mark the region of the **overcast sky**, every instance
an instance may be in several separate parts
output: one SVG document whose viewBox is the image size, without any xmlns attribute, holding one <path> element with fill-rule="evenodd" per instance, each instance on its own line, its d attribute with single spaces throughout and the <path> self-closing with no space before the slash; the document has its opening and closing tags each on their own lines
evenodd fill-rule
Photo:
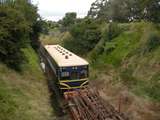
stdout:
<svg viewBox="0 0 160 120">
<path fill-rule="evenodd" d="M 89 9 L 91 5 L 95 0 L 32 0 L 32 2 L 37 5 L 38 5 L 40 15 L 45 19 L 52 20 L 56 21 L 60 19 L 64 16 L 66 12 L 77 12 L 77 16 L 79 17 L 83 17 L 86 16 Z"/>
</svg>

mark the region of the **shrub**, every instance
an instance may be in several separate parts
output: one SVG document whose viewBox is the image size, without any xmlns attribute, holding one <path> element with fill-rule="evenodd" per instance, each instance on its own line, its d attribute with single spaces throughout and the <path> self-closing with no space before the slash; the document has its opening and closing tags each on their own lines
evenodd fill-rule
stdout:
<svg viewBox="0 0 160 120">
<path fill-rule="evenodd" d="M 111 42 L 111 41 L 119 35 L 122 31 L 120 27 L 119 27 L 117 23 L 110 23 L 108 27 L 107 29 L 106 27 L 106 31 L 105 29 L 102 35 L 102 38 L 105 42 L 104 46 L 104 50 L 107 54 L 108 53 L 112 52 L 115 48 L 116 47 L 115 43 Z"/>
<path fill-rule="evenodd" d="M 89 57 L 92 63 L 93 63 L 97 60 L 98 56 L 102 54 L 104 51 L 104 47 L 105 43 L 104 39 L 101 39 L 99 42 L 91 52 L 89 55 Z"/>
<path fill-rule="evenodd" d="M 159 47 L 160 45 L 160 34 L 159 36 L 158 32 L 151 32 L 148 36 L 147 43 L 146 41 L 146 46 L 144 50 L 144 53 L 150 52 Z"/>
<path fill-rule="evenodd" d="M 67 43 L 64 43 L 65 47 L 75 52 L 76 53 L 80 54 L 84 54 L 90 51 L 94 48 L 101 38 L 101 32 L 98 25 L 94 20 L 88 19 L 84 19 L 84 20 L 79 23 L 78 23 L 74 25 L 73 26 L 70 30 L 71 36 L 72 36 L 72 40 L 67 41 Z"/>
<path fill-rule="evenodd" d="M 29 43 L 29 40 L 26 38 L 29 37 L 25 34 L 28 33 L 29 29 L 28 25 L 23 17 L 23 15 L 18 11 L 14 9 L 6 7 L 1 7 L 0 10 L 3 15 L 2 17 L 1 15 L 0 25 L 1 23 L 0 32 L 0 61 L 4 62 L 5 63 L 10 67 L 18 70 L 19 68 L 20 70 L 20 64 L 24 62 L 25 58 L 23 54 L 22 49 L 23 48 Z"/>
<path fill-rule="evenodd" d="M 150 51 L 151 51 L 156 48 L 160 46 L 160 35 L 157 33 L 152 33 L 151 35 L 150 33 L 149 39 L 147 44 L 149 52 Z"/>
<path fill-rule="evenodd" d="M 38 40 L 39 34 L 41 30 L 40 25 L 41 27 L 41 22 L 36 19 L 40 16 L 38 16 L 36 7 L 30 4 L 25 0 L 13 0 L 10 5 L 8 2 L 3 5 L 0 6 L 0 52 L 0 61 L 6 64 L 10 67 L 17 70 L 20 70 L 21 66 L 21 64 L 25 62 L 27 60 L 26 59 L 23 53 L 22 49 L 31 44 L 33 47 L 37 47 L 38 45 Z"/>
<path fill-rule="evenodd" d="M 116 45 L 114 42 L 106 42 L 105 45 L 105 50 L 104 48 L 105 53 L 109 54 L 111 52 L 115 49 Z"/>
<path fill-rule="evenodd" d="M 121 33 L 121 29 L 118 25 L 117 23 L 110 23 L 108 27 L 108 29 L 107 27 L 103 34 L 103 39 L 106 41 L 110 41 L 116 37 Z"/>
</svg>

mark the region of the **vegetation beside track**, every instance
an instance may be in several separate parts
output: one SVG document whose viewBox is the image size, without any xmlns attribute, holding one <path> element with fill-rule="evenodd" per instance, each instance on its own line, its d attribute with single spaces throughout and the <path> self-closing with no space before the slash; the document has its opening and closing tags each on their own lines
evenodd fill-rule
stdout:
<svg viewBox="0 0 160 120">
<path fill-rule="evenodd" d="M 160 31 L 158 25 L 151 23 L 141 22 L 139 23 L 121 24 L 117 24 L 114 30 L 116 34 L 120 29 L 119 35 L 118 33 L 114 38 L 109 41 L 107 41 L 103 44 L 99 44 L 89 53 L 88 57 L 91 63 L 91 78 L 93 85 L 96 85 L 100 90 L 102 95 L 104 99 L 108 100 L 118 108 L 117 104 L 118 104 L 119 99 L 122 99 L 121 110 L 125 113 L 130 114 L 129 117 L 130 119 L 141 120 L 145 120 L 156 119 L 160 118 L 158 109 L 160 101 L 160 93 L 158 92 L 160 89 L 160 61 L 159 63 L 160 57 L 160 43 L 158 42 L 160 39 L 160 34 L 159 36 Z M 96 49 L 103 49 L 103 52 L 100 52 Z M 158 43 L 152 43 L 153 41 Z M 136 112 L 136 115 L 132 114 Z M 140 113 L 143 112 L 143 115 Z"/>
<path fill-rule="evenodd" d="M 29 3 L 25 0 L 7 0 L 3 1 L 0 1 L 0 120 L 47 120 L 54 119 L 53 111 L 50 102 L 50 96 L 46 79 L 40 68 L 38 59 L 37 55 L 33 49 L 34 48 L 35 50 L 38 46 L 38 42 L 39 34 L 41 31 L 41 25 L 42 21 L 37 11 L 37 7 Z"/>
<path fill-rule="evenodd" d="M 40 67 L 39 66 L 39 62 L 38 58 L 36 54 L 32 48 L 28 47 L 29 48 L 24 49 L 24 55 L 27 57 L 28 63 L 22 65 L 22 69 L 23 71 L 19 73 L 9 68 L 5 65 L 1 63 L 0 64 L 0 115 L 0 120 L 49 120 L 54 119 L 53 110 L 50 104 L 50 94 L 48 90 L 48 87 L 46 79 L 43 74 Z"/>
<path fill-rule="evenodd" d="M 160 57 L 159 52 L 160 54 L 160 48 L 159 37 L 160 39 L 159 31 L 160 33 L 159 25 L 157 24 L 146 22 L 139 22 L 135 23 L 126 23 L 120 24 L 114 23 L 110 24 L 103 23 L 99 24 L 99 29 L 101 29 L 101 38 L 95 46 L 90 52 L 83 52 L 83 54 L 79 53 L 78 54 L 86 58 L 90 63 L 91 70 L 90 73 L 90 83 L 99 89 L 103 98 L 112 102 L 115 107 L 119 107 L 117 105 L 119 100 L 119 96 L 124 96 L 124 99 L 128 99 L 128 102 L 122 104 L 122 111 L 130 114 L 130 118 L 137 119 L 156 119 L 160 117 L 157 111 L 159 106 L 160 96 L 159 92 L 160 88 L 159 84 L 160 78 L 160 67 L 159 63 Z M 60 39 L 60 44 L 63 46 L 73 51 L 79 47 L 78 45 L 74 45 L 72 49 L 71 46 L 67 46 L 68 43 L 74 39 L 71 32 L 67 34 L 69 35 L 62 38 L 64 39 Z M 52 39 L 50 40 L 53 44 L 57 44 L 58 38 L 56 42 Z M 133 111 L 138 115 L 134 117 Z M 79 35 L 83 36 L 79 30 Z M 139 109 L 138 107 L 141 103 L 141 107 Z M 142 117 L 141 112 L 145 112 L 144 113 Z M 134 106 L 134 104 L 138 104 L 138 106 Z M 83 39 L 81 41 L 85 40 L 87 39 Z M 150 116 L 147 118 L 148 114 Z M 42 40 L 45 41 L 45 39 Z"/>
<path fill-rule="evenodd" d="M 46 24 L 41 21 L 41 19 L 37 13 L 37 8 L 25 0 L 8 0 L 0 4 L 0 20 L 1 24 L 0 29 L 0 80 L 0 119 L 5 120 L 15 120 L 19 119 L 26 120 L 35 119 L 39 120 L 44 119 L 50 119 L 52 111 L 48 104 L 49 95 L 47 89 L 47 85 L 45 81 L 42 81 L 45 79 L 38 65 L 38 59 L 30 46 L 36 49 L 39 42 L 38 41 L 39 34 L 43 31 L 46 35 L 42 35 L 41 40 L 43 44 L 59 44 L 84 57 L 90 61 L 91 71 L 90 78 L 93 86 L 100 90 L 100 93 L 103 98 L 109 101 L 116 107 L 118 103 L 117 101 L 121 101 L 122 111 L 129 115 L 129 118 L 135 120 L 156 120 L 160 118 L 160 112 L 159 108 L 160 104 L 160 53 L 160 5 L 159 0 L 142 0 L 138 1 L 132 0 L 100 0 L 93 3 L 87 17 L 83 19 L 76 18 L 76 13 L 67 13 L 63 19 L 56 23 L 56 22 L 47 21 Z"/>
<path fill-rule="evenodd" d="M 151 23 L 140 22 L 142 23 L 120 24 L 118 25 L 116 29 L 126 29 L 110 41 L 106 41 L 103 47 L 104 51 L 100 54 L 99 54 L 95 57 L 97 51 L 95 48 L 92 52 L 91 50 L 90 56 L 93 56 L 94 53 L 94 58 L 90 59 L 94 70 L 98 69 L 97 68 L 102 70 L 108 72 L 108 70 L 105 70 L 103 66 L 107 65 L 106 66 L 105 68 L 110 68 L 116 73 L 113 78 L 115 82 L 119 82 L 123 84 L 129 88 L 129 89 L 138 94 L 153 100 L 160 101 L 160 95 L 158 91 L 160 90 L 159 82 L 160 80 L 160 67 L 159 63 L 160 57 L 159 52 L 160 54 L 160 43 L 159 41 L 160 37 L 159 33 L 160 33 L 158 26 Z"/>
</svg>

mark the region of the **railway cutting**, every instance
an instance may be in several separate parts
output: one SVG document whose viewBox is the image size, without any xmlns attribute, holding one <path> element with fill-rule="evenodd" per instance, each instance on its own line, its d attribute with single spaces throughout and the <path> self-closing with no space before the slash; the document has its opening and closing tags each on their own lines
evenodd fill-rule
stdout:
<svg viewBox="0 0 160 120">
<path fill-rule="evenodd" d="M 41 63 L 43 70 L 46 74 L 49 80 L 49 85 L 54 91 L 58 91 L 56 95 L 58 99 L 57 103 L 61 105 L 62 107 L 60 108 L 67 110 L 67 112 L 70 116 L 72 120 L 128 120 L 124 115 L 116 110 L 111 104 L 104 102 L 97 91 L 89 86 L 89 64 L 87 61 L 71 52 L 62 47 L 58 45 L 47 45 L 45 46 L 41 45 L 39 52 Z M 63 101 L 65 104 L 65 106 L 63 106 Z"/>
</svg>

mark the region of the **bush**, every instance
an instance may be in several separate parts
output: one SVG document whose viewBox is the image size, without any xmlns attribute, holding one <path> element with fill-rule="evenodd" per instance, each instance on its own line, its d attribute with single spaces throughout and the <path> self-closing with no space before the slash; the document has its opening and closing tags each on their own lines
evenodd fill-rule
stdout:
<svg viewBox="0 0 160 120">
<path fill-rule="evenodd" d="M 79 23 L 75 24 L 70 30 L 71 36 L 72 36 L 72 40 L 67 41 L 67 43 L 64 43 L 64 46 L 69 49 L 75 52 L 76 53 L 80 54 L 84 54 L 90 51 L 94 48 L 101 38 L 101 32 L 98 25 L 94 20 L 89 19 L 85 19 Z"/>
<path fill-rule="evenodd" d="M 116 37 L 121 33 L 121 29 L 118 25 L 117 23 L 110 23 L 108 27 L 108 29 L 107 27 L 103 34 L 103 39 L 106 41 L 110 41 Z"/>
<path fill-rule="evenodd" d="M 89 57 L 92 63 L 96 62 L 97 59 L 99 55 L 101 55 L 104 51 L 104 47 L 105 43 L 104 39 L 101 39 L 99 42 L 91 52 L 89 55 Z"/>
<path fill-rule="evenodd" d="M 146 46 L 144 50 L 144 53 L 150 52 L 159 47 L 160 45 L 160 36 L 158 32 L 151 32 L 148 36 L 147 43 L 146 41 Z"/>
<path fill-rule="evenodd" d="M 23 17 L 23 15 L 18 11 L 12 8 L 6 7 L 1 7 L 0 9 L 0 13 L 4 15 L 2 17 L 1 15 L 0 25 L 1 23 L 0 32 L 0 61 L 4 62 L 5 63 L 10 67 L 18 70 L 19 68 L 20 70 L 20 66 L 25 60 L 25 58 L 23 54 L 22 49 L 23 48 L 29 43 L 29 41 L 27 37 L 29 37 L 25 34 L 28 33 L 29 29 L 28 25 Z"/>
<path fill-rule="evenodd" d="M 106 42 L 105 45 L 105 50 L 104 48 L 105 53 L 109 54 L 111 52 L 116 48 L 116 44 L 113 42 Z"/>
<path fill-rule="evenodd" d="M 149 38 L 149 40 L 147 44 L 148 46 L 148 50 L 151 51 L 156 48 L 160 46 L 160 35 L 157 33 L 152 33 Z"/>
<path fill-rule="evenodd" d="M 25 0 L 15 0 L 10 3 L 7 2 L 0 6 L 0 52 L 0 61 L 6 64 L 10 67 L 16 70 L 20 70 L 21 66 L 21 64 L 25 62 L 26 60 L 22 50 L 27 46 L 30 45 L 34 46 L 32 47 L 37 47 L 38 45 L 38 41 L 39 33 L 41 30 L 40 25 L 41 27 L 41 22 L 38 22 L 37 19 L 39 17 L 37 13 L 37 8 L 34 6 L 30 4 Z"/>
</svg>

